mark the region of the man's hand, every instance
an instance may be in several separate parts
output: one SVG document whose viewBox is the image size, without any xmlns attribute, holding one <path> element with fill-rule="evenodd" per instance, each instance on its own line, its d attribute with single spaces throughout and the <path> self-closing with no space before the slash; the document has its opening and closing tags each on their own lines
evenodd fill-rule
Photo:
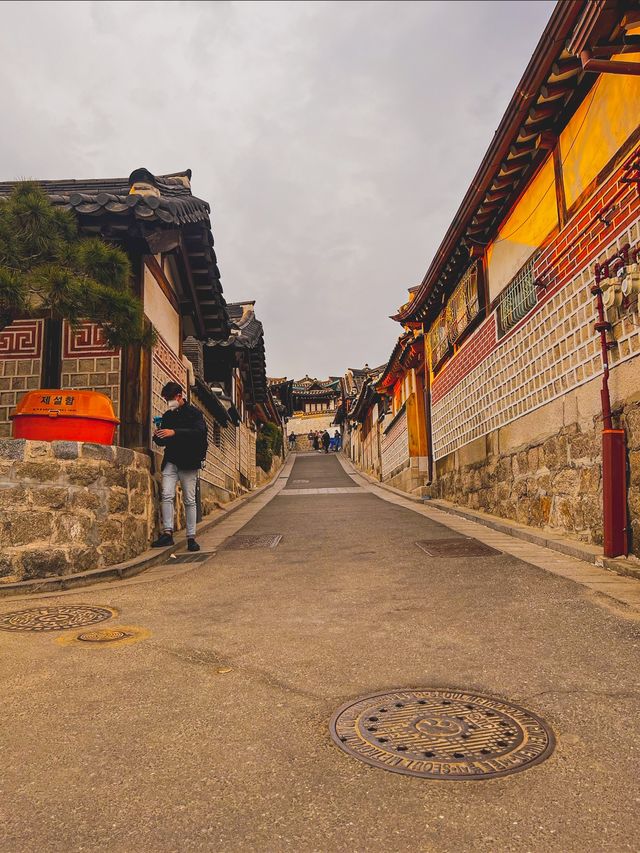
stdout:
<svg viewBox="0 0 640 853">
<path fill-rule="evenodd" d="M 163 429 L 156 430 L 155 434 L 158 438 L 163 439 L 175 436 L 175 430 L 163 428 Z"/>
</svg>

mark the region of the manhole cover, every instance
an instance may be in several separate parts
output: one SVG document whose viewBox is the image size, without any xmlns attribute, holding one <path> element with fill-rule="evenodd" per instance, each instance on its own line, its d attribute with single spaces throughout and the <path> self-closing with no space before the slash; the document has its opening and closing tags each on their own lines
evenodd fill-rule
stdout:
<svg viewBox="0 0 640 853">
<path fill-rule="evenodd" d="M 465 538 L 458 537 L 433 540 L 420 540 L 415 543 L 418 547 L 430 556 L 443 557 L 491 556 L 501 554 L 501 552 L 472 538 Z"/>
<path fill-rule="evenodd" d="M 224 547 L 228 549 L 247 549 L 270 548 L 274 548 L 278 545 L 282 538 L 282 534 L 272 534 L 268 535 L 237 535 L 232 537 L 226 542 Z"/>
<path fill-rule="evenodd" d="M 0 615 L 0 630 L 15 631 L 46 632 L 76 628 L 104 621 L 115 615 L 115 611 L 107 608 L 83 605 L 71 605 L 67 606 L 39 607 Z"/>
<path fill-rule="evenodd" d="M 373 766 L 394 772 L 431 779 L 488 779 L 521 771 L 547 758 L 551 753 L 555 743 L 552 731 L 540 718 L 519 706 L 486 696 L 444 689 L 417 689 L 375 694 L 352 701 L 338 710 L 331 721 L 331 736 L 338 746 L 350 755 Z"/>
<path fill-rule="evenodd" d="M 112 630 L 106 629 L 98 630 L 84 632 L 78 635 L 77 639 L 83 642 L 96 643 L 113 642 L 131 637 L 132 635 L 124 631 L 115 629 Z"/>
<path fill-rule="evenodd" d="M 206 560 L 215 555 L 215 552 L 200 552 L 198 553 L 189 553 L 172 556 L 170 560 L 171 564 L 178 563 L 184 563 L 201 562 Z"/>
</svg>

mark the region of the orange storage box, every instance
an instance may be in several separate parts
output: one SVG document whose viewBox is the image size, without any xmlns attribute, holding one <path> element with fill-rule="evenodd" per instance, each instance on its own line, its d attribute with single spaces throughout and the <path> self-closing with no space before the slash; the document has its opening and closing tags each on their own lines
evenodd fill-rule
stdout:
<svg viewBox="0 0 640 853">
<path fill-rule="evenodd" d="M 103 444 L 112 444 L 116 427 L 120 422 L 115 416 L 112 403 L 109 397 L 99 392 L 83 390 L 40 389 L 27 392 L 20 401 L 11 417 L 13 421 L 13 437 L 46 441 L 60 440 L 81 441 Z"/>
</svg>

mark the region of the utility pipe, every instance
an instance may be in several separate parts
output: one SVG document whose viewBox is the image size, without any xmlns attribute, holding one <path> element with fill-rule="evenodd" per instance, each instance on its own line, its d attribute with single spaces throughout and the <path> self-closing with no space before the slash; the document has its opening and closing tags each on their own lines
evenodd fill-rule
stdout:
<svg viewBox="0 0 640 853">
<path fill-rule="evenodd" d="M 634 62 L 599 59 L 594 58 L 590 49 L 585 49 L 580 52 L 580 58 L 583 70 L 588 72 L 603 73 L 610 73 L 628 75 L 640 75 L 640 63 Z"/>
<path fill-rule="evenodd" d="M 609 350 L 616 344 L 608 340 L 607 335 L 612 328 L 606 317 L 600 284 L 603 279 L 609 277 L 611 267 L 607 264 L 595 266 L 595 282 L 590 291 L 596 298 L 598 320 L 594 327 L 600 337 L 603 374 L 601 393 L 602 423 L 603 535 L 604 557 L 626 556 L 628 551 L 626 462 L 626 439 L 624 429 L 613 429 L 609 384 Z M 625 263 L 626 248 L 621 251 L 620 262 Z"/>
</svg>

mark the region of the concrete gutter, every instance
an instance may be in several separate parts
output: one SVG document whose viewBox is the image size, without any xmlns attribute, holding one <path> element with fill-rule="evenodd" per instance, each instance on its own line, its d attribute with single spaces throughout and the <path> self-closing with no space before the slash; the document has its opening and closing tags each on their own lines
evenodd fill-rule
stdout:
<svg viewBox="0 0 640 853">
<path fill-rule="evenodd" d="M 4 584 L 0 581 L 0 598 L 37 593 L 61 591 L 87 586 L 100 582 L 129 578 L 139 574 L 154 566 L 161 565 L 168 562 L 175 552 L 186 552 L 186 536 L 182 537 L 172 547 L 149 549 L 131 560 L 97 569 L 66 575 L 8 583 Z M 236 511 L 249 503 L 275 484 L 278 480 L 284 466 L 280 466 L 270 481 L 218 509 L 197 526 L 197 536 L 202 535 L 223 521 Z"/>
<path fill-rule="evenodd" d="M 550 531 L 528 526 L 486 513 L 457 505 L 445 500 L 435 499 L 424 499 L 388 485 L 355 467 L 351 461 L 343 457 L 358 475 L 380 488 L 384 489 L 415 503 L 433 507 L 449 514 L 475 522 L 497 531 L 586 562 L 603 567 L 617 574 L 640 579 L 640 560 L 634 557 L 607 558 L 603 556 L 602 548 L 588 543 L 580 542 Z"/>
</svg>

